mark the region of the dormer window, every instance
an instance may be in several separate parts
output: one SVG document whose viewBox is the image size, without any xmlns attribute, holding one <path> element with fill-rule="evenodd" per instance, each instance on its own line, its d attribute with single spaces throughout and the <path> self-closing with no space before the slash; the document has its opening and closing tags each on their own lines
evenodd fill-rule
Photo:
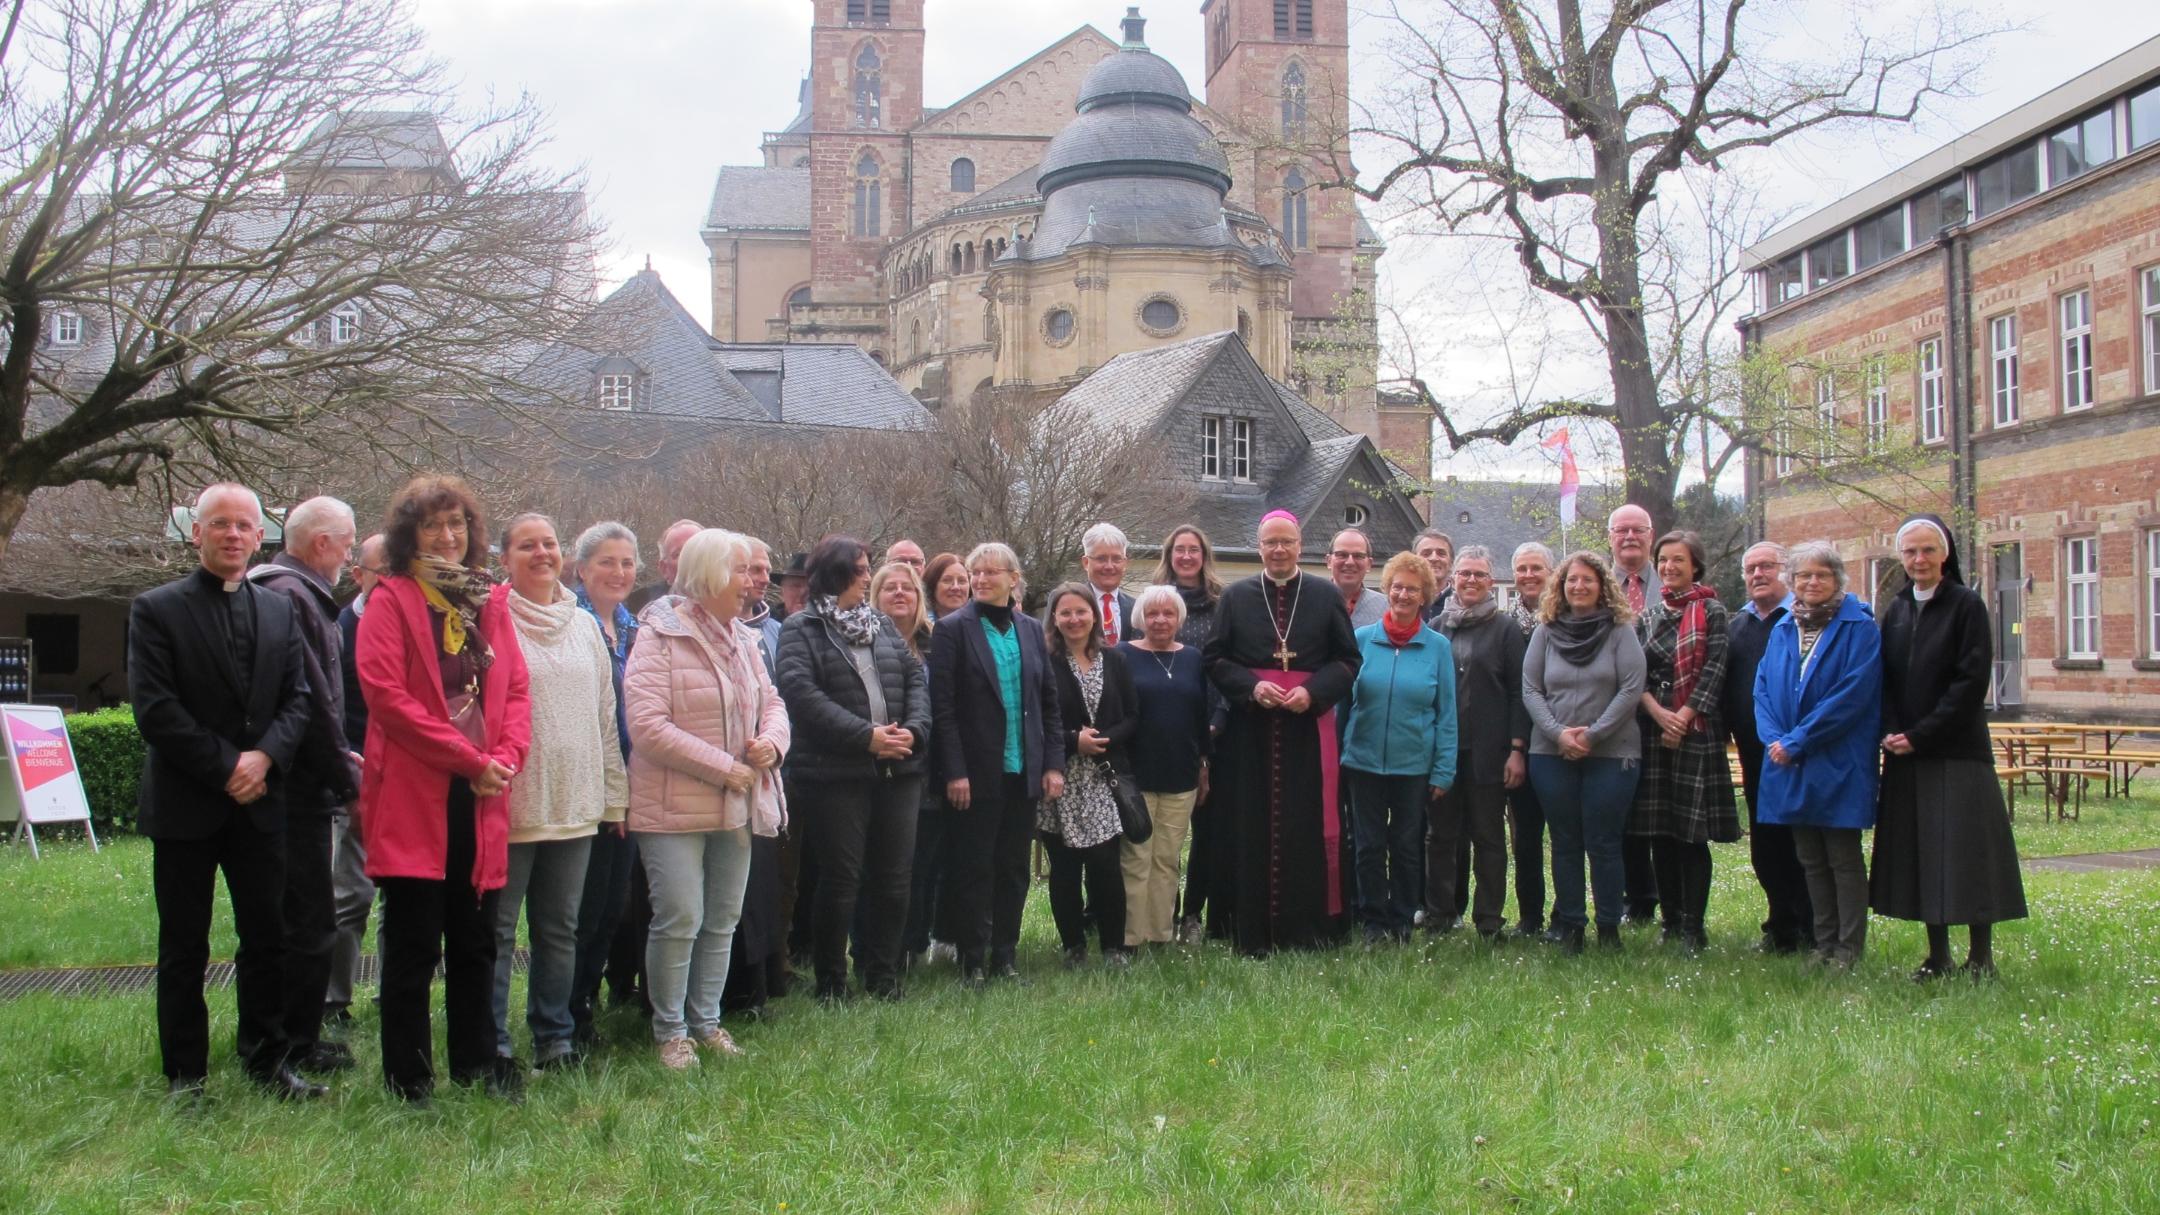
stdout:
<svg viewBox="0 0 2160 1215">
<path fill-rule="evenodd" d="M 54 315 L 51 331 L 51 344 L 58 347 L 78 347 L 83 343 L 84 335 L 83 319 L 80 313 L 71 311 L 62 311 Z"/>
<path fill-rule="evenodd" d="M 1253 424 L 1250 419 L 1204 414 L 1201 419 L 1201 478 L 1208 480 L 1247 482 L 1252 480 Z"/>
<path fill-rule="evenodd" d="M 345 304 L 332 311 L 328 319 L 328 335 L 330 344 L 347 344 L 358 340 L 361 334 L 361 313 L 357 304 Z"/>
<path fill-rule="evenodd" d="M 602 360 L 594 369 L 594 389 L 596 405 L 603 411 L 630 411 L 635 408 L 640 394 L 640 381 L 646 377 L 635 363 L 625 358 L 615 357 Z"/>
</svg>

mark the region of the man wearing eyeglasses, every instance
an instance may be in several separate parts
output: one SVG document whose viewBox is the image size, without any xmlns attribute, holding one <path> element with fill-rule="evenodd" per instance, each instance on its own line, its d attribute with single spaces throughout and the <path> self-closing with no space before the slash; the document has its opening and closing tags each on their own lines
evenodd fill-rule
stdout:
<svg viewBox="0 0 2160 1215">
<path fill-rule="evenodd" d="M 1648 511 L 1638 505 L 1626 504 L 1614 510 L 1608 518 L 1608 534 L 1614 574 L 1638 619 L 1645 608 L 1651 586 L 1649 571 L 1653 523 Z M 1649 836 L 1628 834 L 1623 837 L 1623 859 L 1625 871 L 1625 920 L 1647 924 L 1655 919 L 1659 895 L 1650 855 Z"/>
<path fill-rule="evenodd" d="M 1364 582 L 1372 566 L 1371 545 L 1365 533 L 1356 527 L 1349 527 L 1335 534 L 1328 556 L 1328 567 L 1334 584 L 1343 601 L 1354 628 L 1377 622 L 1385 615 L 1387 608 L 1386 596 L 1369 588 Z"/>
</svg>

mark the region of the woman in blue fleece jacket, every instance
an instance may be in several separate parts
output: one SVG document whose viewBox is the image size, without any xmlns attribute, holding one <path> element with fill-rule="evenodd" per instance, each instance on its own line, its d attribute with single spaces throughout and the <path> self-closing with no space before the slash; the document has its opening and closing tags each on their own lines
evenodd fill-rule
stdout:
<svg viewBox="0 0 2160 1215">
<path fill-rule="evenodd" d="M 1454 665 L 1450 640 L 1423 624 L 1424 609 L 1438 591 L 1430 564 L 1411 552 L 1390 559 L 1381 578 L 1389 609 L 1381 621 L 1355 630 L 1362 660 L 1348 705 L 1341 761 L 1356 823 L 1354 834 L 1357 912 L 1366 941 L 1407 938 L 1423 896 L 1424 844 L 1428 808 L 1454 783 L 1457 746 Z"/>
</svg>

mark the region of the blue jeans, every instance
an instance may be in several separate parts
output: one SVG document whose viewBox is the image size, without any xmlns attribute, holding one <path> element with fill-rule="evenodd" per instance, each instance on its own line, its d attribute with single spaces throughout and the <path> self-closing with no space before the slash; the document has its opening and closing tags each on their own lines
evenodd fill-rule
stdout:
<svg viewBox="0 0 2160 1215">
<path fill-rule="evenodd" d="M 1381 775 L 1345 768 L 1344 773 L 1356 826 L 1353 834 L 1357 919 L 1367 929 L 1405 936 L 1412 927 L 1414 913 L 1423 900 L 1425 872 L 1425 839 L 1430 783 L 1427 773 L 1402 776 Z"/>
<path fill-rule="evenodd" d="M 1571 762 L 1555 755 L 1529 755 L 1529 774 L 1551 835 L 1553 876 L 1553 924 L 1577 929 L 1587 922 L 1584 886 L 1584 860 L 1587 853 L 1590 883 L 1600 926 L 1618 926 L 1623 912 L 1625 876 L 1621 839 L 1641 772 L 1638 759 L 1597 758 Z"/>
<path fill-rule="evenodd" d="M 528 925 L 529 957 L 526 1019 L 533 1039 L 534 1062 L 543 1062 L 571 1052 L 574 1027 L 570 1009 L 576 955 L 577 921 L 593 839 L 589 837 L 509 845 L 508 879 L 496 905 L 496 951 L 492 1007 L 498 1056 L 509 1057 L 513 1054 L 508 1018 L 508 998 L 519 911 L 524 908 Z"/>
<path fill-rule="evenodd" d="M 661 1043 L 690 1036 L 703 1038 L 718 1029 L 735 932 L 743 910 L 751 854 L 750 833 L 747 827 L 727 831 L 679 833 L 637 833 L 638 850 L 646 871 L 653 909 L 646 964 L 654 1040 Z"/>
</svg>

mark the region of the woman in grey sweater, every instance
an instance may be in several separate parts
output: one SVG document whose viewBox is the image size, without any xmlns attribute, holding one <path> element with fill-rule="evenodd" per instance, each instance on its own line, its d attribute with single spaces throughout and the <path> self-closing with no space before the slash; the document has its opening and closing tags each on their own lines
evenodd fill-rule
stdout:
<svg viewBox="0 0 2160 1215">
<path fill-rule="evenodd" d="M 1641 738 L 1633 717 L 1645 683 L 1645 659 L 1625 597 L 1603 560 L 1590 552 L 1569 555 L 1548 581 L 1540 608 L 1540 621 L 1523 658 L 1523 701 L 1533 726 L 1528 770 L 1552 836 L 1554 911 L 1546 939 L 1575 954 L 1583 949 L 1585 925 L 1584 862 L 1587 853 L 1601 948 L 1618 949 L 1623 886 L 1622 835 L 1638 783 Z"/>
</svg>

